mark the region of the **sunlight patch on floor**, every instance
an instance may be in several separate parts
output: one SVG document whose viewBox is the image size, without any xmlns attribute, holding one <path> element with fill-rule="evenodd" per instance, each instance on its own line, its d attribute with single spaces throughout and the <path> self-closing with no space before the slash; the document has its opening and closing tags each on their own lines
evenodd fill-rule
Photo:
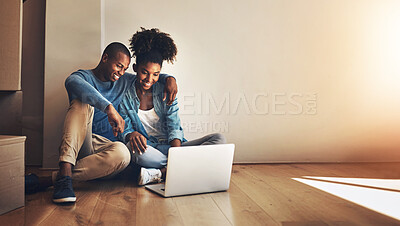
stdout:
<svg viewBox="0 0 400 226">
<path fill-rule="evenodd" d="M 313 179 L 322 180 L 327 181 L 345 183 L 349 184 L 367 186 L 384 189 L 396 190 L 400 191 L 400 179 L 380 179 L 360 178 L 352 178 L 332 177 L 319 177 L 309 176 L 305 176 L 302 178 Z"/>
<path fill-rule="evenodd" d="M 324 177 L 305 177 L 311 179 L 297 178 L 292 178 L 292 179 L 316 188 L 352 202 L 372 210 L 396 219 L 400 221 L 400 210 L 399 206 L 400 202 L 400 192 L 384 190 L 382 189 L 400 190 L 400 180 L 371 179 L 355 178 L 346 178 Z M 376 188 L 361 187 L 363 186 L 370 186 Z M 382 186 L 378 184 L 382 182 Z M 347 184 L 340 184 L 345 183 Z"/>
</svg>

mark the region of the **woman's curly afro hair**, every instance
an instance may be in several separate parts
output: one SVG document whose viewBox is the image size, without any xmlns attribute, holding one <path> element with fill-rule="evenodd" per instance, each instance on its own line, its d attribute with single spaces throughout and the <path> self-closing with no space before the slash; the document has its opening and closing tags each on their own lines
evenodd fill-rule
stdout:
<svg viewBox="0 0 400 226">
<path fill-rule="evenodd" d="M 140 64 L 149 62 L 156 63 L 160 64 L 162 67 L 162 62 L 165 61 L 172 63 L 176 60 L 177 49 L 175 44 L 173 40 L 169 34 L 161 32 L 157 28 L 147 29 L 141 27 L 141 31 L 136 32 L 129 41 L 130 41 L 130 50 L 132 51 L 132 55 L 136 58 L 136 64 Z"/>
</svg>

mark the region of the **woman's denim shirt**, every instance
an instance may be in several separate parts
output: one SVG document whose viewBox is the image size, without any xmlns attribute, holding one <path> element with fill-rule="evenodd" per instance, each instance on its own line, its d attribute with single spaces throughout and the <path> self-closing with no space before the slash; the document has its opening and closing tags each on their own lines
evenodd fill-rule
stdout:
<svg viewBox="0 0 400 226">
<path fill-rule="evenodd" d="M 139 118 L 137 113 L 140 105 L 140 101 L 136 93 L 135 80 L 127 91 L 122 101 L 119 106 L 121 115 L 125 122 L 125 127 L 124 132 L 119 135 L 119 139 L 125 143 L 126 141 L 126 136 L 130 133 L 137 131 L 146 137 L 148 145 L 155 147 L 159 144 L 169 144 L 172 140 L 177 139 L 181 140 L 181 142 L 185 142 L 183 131 L 178 113 L 179 108 L 176 97 L 171 105 L 167 105 L 167 100 L 163 101 L 164 85 L 157 81 L 152 87 L 153 103 L 155 112 L 160 117 L 161 128 L 162 132 L 167 135 L 167 139 L 158 139 L 153 136 L 149 136 Z"/>
</svg>

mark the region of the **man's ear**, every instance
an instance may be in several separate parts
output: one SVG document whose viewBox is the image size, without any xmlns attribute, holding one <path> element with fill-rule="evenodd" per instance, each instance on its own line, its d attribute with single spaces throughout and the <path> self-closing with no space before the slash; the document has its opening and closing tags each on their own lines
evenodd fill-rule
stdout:
<svg viewBox="0 0 400 226">
<path fill-rule="evenodd" d="M 102 62 L 105 63 L 108 61 L 109 57 L 107 53 L 103 54 L 102 58 Z"/>
<path fill-rule="evenodd" d="M 138 73 L 137 72 L 137 64 L 133 63 L 135 64 L 132 64 L 132 65 L 134 72 Z"/>
</svg>

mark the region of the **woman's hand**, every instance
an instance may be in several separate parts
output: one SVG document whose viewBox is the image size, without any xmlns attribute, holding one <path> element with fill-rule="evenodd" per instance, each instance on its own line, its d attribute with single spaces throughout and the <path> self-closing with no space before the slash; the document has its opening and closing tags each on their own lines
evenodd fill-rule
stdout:
<svg viewBox="0 0 400 226">
<path fill-rule="evenodd" d="M 136 132 L 129 133 L 127 136 L 127 140 L 128 138 L 131 145 L 133 153 L 134 153 L 137 151 L 140 155 L 144 153 L 146 151 L 147 145 L 147 141 L 145 137 L 141 134 L 139 132 L 135 131 Z"/>
<path fill-rule="evenodd" d="M 164 91 L 163 101 L 165 101 L 168 95 L 167 105 L 171 105 L 175 99 L 176 95 L 178 91 L 177 83 L 176 82 L 175 78 L 171 77 L 167 77 Z"/>
<path fill-rule="evenodd" d="M 181 145 L 181 141 L 178 139 L 173 139 L 170 143 L 171 147 L 180 147 Z"/>
</svg>

